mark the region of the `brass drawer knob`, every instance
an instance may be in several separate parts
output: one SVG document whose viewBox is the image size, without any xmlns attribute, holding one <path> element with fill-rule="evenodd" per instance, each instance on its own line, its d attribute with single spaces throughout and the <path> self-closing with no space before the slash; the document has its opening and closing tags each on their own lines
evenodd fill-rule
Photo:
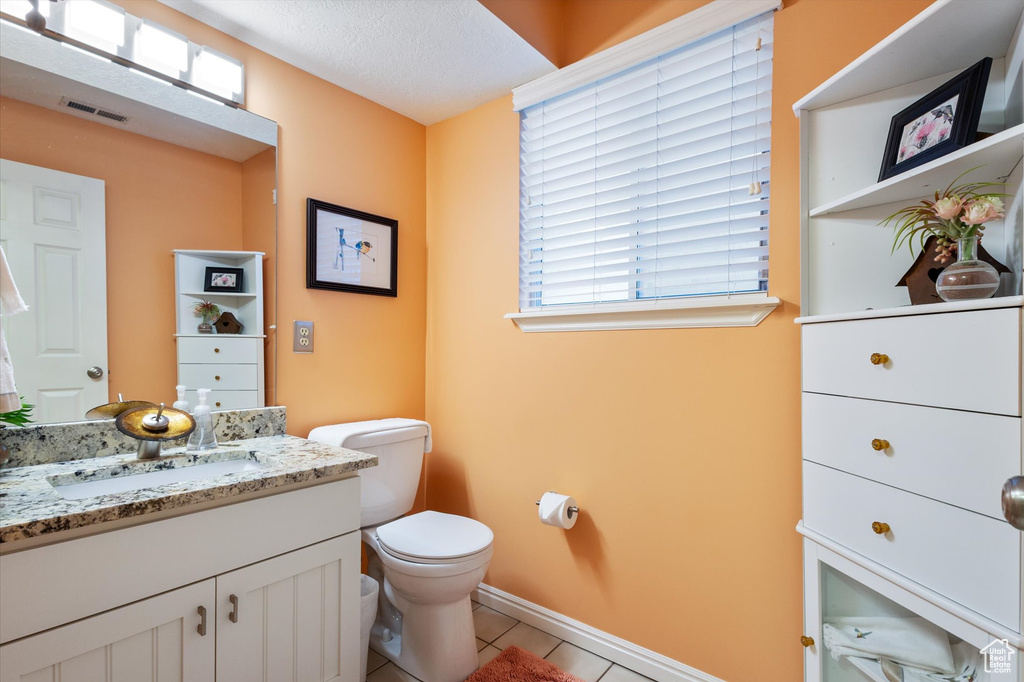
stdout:
<svg viewBox="0 0 1024 682">
<path fill-rule="evenodd" d="M 814 645 L 815 643 L 814 639 L 803 634 L 800 638 L 800 643 L 805 647 L 809 647 Z"/>
<path fill-rule="evenodd" d="M 214 353 L 220 353 L 220 349 L 216 347 L 214 349 Z"/>
<path fill-rule="evenodd" d="M 890 443 L 884 439 L 876 439 L 871 440 L 871 447 L 876 451 L 882 451 L 887 449 L 890 447 Z"/>
<path fill-rule="evenodd" d="M 220 401 L 216 401 L 218 402 L 215 402 L 215 406 L 219 407 L 221 406 L 221 402 Z"/>
<path fill-rule="evenodd" d="M 877 521 L 872 523 L 872 529 L 877 535 L 882 535 L 891 531 L 889 524 L 883 522 L 879 522 Z"/>
<path fill-rule="evenodd" d="M 885 354 L 881 353 L 871 353 L 870 360 L 871 364 L 876 365 L 884 365 L 889 362 L 889 356 Z"/>
<path fill-rule="evenodd" d="M 218 381 L 221 379 L 220 375 L 215 375 L 215 380 Z"/>
</svg>

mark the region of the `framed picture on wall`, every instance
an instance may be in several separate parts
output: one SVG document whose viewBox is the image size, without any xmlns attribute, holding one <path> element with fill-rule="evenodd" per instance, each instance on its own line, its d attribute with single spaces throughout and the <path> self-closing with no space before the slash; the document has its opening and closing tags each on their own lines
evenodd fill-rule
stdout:
<svg viewBox="0 0 1024 682">
<path fill-rule="evenodd" d="M 356 210 L 309 198 L 307 202 L 307 288 L 319 289 L 397 297 L 397 221 Z"/>
<path fill-rule="evenodd" d="M 895 115 L 892 119 L 879 176 L 879 182 L 957 150 L 975 141 L 992 62 L 991 58 L 986 57 Z"/>
<path fill-rule="evenodd" d="M 243 291 L 243 276 L 244 272 L 243 268 L 224 267 L 219 266 L 215 267 L 205 267 L 204 292 L 239 293 Z"/>
</svg>

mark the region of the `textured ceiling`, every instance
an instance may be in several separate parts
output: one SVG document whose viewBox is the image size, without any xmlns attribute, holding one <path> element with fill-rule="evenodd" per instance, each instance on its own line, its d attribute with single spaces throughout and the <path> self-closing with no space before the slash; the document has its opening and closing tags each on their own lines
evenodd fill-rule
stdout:
<svg viewBox="0 0 1024 682">
<path fill-rule="evenodd" d="M 159 0 L 169 6 L 317 76 L 425 124 L 435 123 L 508 93 L 512 88 L 556 69 L 551 62 L 475 0 Z"/>
</svg>

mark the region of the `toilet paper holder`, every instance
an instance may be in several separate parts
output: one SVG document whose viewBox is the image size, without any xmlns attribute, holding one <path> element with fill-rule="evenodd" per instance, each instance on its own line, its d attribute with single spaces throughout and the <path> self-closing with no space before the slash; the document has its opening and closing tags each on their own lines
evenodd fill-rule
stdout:
<svg viewBox="0 0 1024 682">
<path fill-rule="evenodd" d="M 571 506 L 567 508 L 567 514 L 570 519 L 575 515 L 579 515 L 579 510 L 577 506 Z M 535 500 L 535 505 L 540 506 L 540 500 Z M 547 491 L 556 494 L 558 493 L 555 491 Z"/>
</svg>

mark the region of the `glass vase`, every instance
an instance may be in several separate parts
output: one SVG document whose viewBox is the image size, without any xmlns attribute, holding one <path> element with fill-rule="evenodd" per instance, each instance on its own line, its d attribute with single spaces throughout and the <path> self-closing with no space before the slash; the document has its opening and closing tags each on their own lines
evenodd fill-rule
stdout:
<svg viewBox="0 0 1024 682">
<path fill-rule="evenodd" d="M 936 281 L 936 291 L 944 301 L 953 301 L 988 298 L 994 295 L 1000 285 L 999 274 L 993 266 L 977 258 L 978 248 L 978 236 L 958 240 L 957 261 L 944 269 L 939 275 Z"/>
<path fill-rule="evenodd" d="M 212 315 L 208 313 L 202 313 L 202 322 L 198 325 L 197 329 L 198 333 L 206 334 L 213 333 L 212 320 Z"/>
</svg>

